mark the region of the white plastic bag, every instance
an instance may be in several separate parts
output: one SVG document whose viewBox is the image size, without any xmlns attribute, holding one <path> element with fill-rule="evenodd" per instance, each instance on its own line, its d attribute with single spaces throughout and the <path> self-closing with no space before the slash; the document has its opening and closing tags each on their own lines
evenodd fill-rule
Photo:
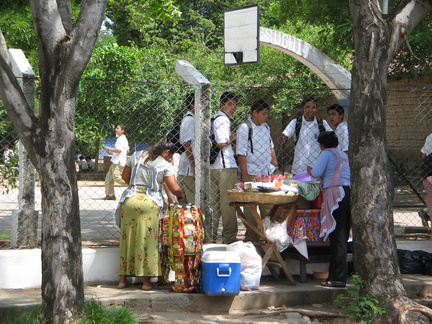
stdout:
<svg viewBox="0 0 432 324">
<path fill-rule="evenodd" d="M 241 261 L 240 278 L 240 286 L 241 290 L 258 290 L 260 282 L 262 271 L 262 259 L 256 250 L 254 245 L 250 242 L 237 241 L 233 243 L 226 246 L 226 251 L 232 251 L 237 252 L 240 257 Z"/>
<path fill-rule="evenodd" d="M 291 243 L 292 245 L 292 240 L 289 236 L 287 232 L 287 228 L 286 221 L 282 223 L 275 221 L 272 222 L 268 216 L 263 221 L 264 228 L 266 237 L 270 242 L 276 242 L 277 246 L 279 252 L 281 252 L 287 248 Z"/>
</svg>

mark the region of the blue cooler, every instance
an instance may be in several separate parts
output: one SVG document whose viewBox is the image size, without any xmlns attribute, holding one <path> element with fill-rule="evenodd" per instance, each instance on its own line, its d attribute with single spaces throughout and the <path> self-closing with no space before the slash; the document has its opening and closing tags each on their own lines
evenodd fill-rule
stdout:
<svg viewBox="0 0 432 324">
<path fill-rule="evenodd" d="M 209 296 L 222 295 L 237 295 L 240 290 L 240 271 L 241 263 L 239 255 L 237 253 L 229 251 L 219 251 L 210 249 L 210 250 L 205 251 L 201 259 L 202 273 L 202 288 L 204 293 Z"/>
</svg>

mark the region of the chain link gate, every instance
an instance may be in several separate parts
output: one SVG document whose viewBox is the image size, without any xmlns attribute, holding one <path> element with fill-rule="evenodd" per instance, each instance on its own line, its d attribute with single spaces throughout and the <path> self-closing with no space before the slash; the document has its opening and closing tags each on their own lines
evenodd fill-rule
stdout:
<svg viewBox="0 0 432 324">
<path fill-rule="evenodd" d="M 109 157 L 103 149 L 103 145 L 113 145 L 114 129 L 119 122 L 128 125 L 127 136 L 130 147 L 129 155 L 154 144 L 169 132 L 177 120 L 183 117 L 186 112 L 184 101 L 186 94 L 197 89 L 182 83 L 167 84 L 117 80 L 113 81 L 87 79 L 81 82 L 77 100 L 76 127 L 77 136 L 76 153 L 83 246 L 108 246 L 119 245 L 119 232 L 113 224 L 113 212 L 117 205 L 117 201 L 101 200 L 105 197 L 104 186 L 105 175 L 109 165 Z M 422 184 L 422 159 L 420 151 L 427 135 L 431 132 L 432 118 L 432 87 L 428 85 L 401 82 L 389 84 L 386 128 L 388 139 L 389 156 L 391 161 L 394 184 L 394 223 L 397 228 L 423 226 L 418 212 L 425 207 L 425 191 Z M 319 98 L 317 117 L 327 119 L 326 107 L 337 102 L 326 89 L 296 89 L 280 87 L 240 86 L 210 85 L 211 117 L 218 112 L 220 95 L 226 91 L 232 91 L 238 98 L 237 109 L 231 118 L 232 131 L 236 131 L 239 126 L 250 114 L 250 107 L 255 100 L 262 99 L 270 103 L 270 116 L 268 121 L 277 154 L 280 171 L 286 173 L 291 172 L 294 142 L 291 138 L 283 145 L 279 145 L 277 139 L 290 120 L 302 115 L 303 111 L 299 101 L 298 106 L 293 107 L 290 98 L 300 98 L 310 93 Z M 2 158 L 0 170 L 1 187 L 0 200 L 0 241 L 0 246 L 7 249 L 12 225 L 13 211 L 18 208 L 17 157 L 6 163 Z M 18 139 L 3 107 L 0 111 L 0 139 L 2 146 L 1 158 L 6 145 L 16 152 Z M 94 170 L 87 172 L 79 172 L 79 155 L 94 161 Z M 36 188 L 35 192 L 36 210 L 40 211 L 41 203 L 39 180 L 36 176 Z M 125 187 L 116 186 L 115 193 L 118 199 Z M 237 238 L 243 240 L 243 230 L 241 226 Z M 210 206 L 214 198 L 207 192 Z M 116 97 L 115 93 L 127 93 Z M 219 224 L 219 241 L 221 232 L 221 225 Z M 202 171 L 197 169 L 198 174 Z"/>
</svg>

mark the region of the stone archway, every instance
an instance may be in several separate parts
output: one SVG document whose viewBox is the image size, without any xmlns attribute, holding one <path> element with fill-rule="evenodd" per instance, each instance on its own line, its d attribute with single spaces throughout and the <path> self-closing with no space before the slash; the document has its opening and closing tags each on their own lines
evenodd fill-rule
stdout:
<svg viewBox="0 0 432 324">
<path fill-rule="evenodd" d="M 335 63 L 332 59 L 327 56 L 315 47 L 304 41 L 293 36 L 276 30 L 260 27 L 260 43 L 272 47 L 288 54 L 308 67 L 319 76 L 332 91 L 341 105 L 345 107 L 349 105 L 351 82 L 351 73 L 340 65 Z"/>
</svg>

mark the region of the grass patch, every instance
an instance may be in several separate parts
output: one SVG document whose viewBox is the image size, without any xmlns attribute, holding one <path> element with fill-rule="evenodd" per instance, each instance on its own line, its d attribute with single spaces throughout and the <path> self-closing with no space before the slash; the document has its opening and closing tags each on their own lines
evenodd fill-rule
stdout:
<svg viewBox="0 0 432 324">
<path fill-rule="evenodd" d="M 90 299 L 85 301 L 84 310 L 84 314 L 78 322 L 80 324 L 137 324 L 138 320 L 132 311 L 132 310 L 124 306 L 119 306 L 107 309 L 100 300 Z M 18 313 L 10 314 L 6 317 L 6 323 L 23 324 L 43 324 L 41 310 L 41 306 L 34 306 Z"/>
<path fill-rule="evenodd" d="M 0 232 L 0 240 L 10 240 L 11 236 L 10 234 L 2 232 Z"/>
</svg>

